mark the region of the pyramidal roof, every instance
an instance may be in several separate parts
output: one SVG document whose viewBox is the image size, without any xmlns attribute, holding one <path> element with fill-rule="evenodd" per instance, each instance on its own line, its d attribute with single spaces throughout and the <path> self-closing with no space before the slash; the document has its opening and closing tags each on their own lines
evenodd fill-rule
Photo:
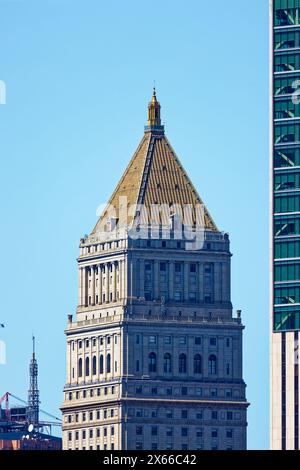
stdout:
<svg viewBox="0 0 300 470">
<path fill-rule="evenodd" d="M 148 106 L 148 124 L 145 128 L 145 133 L 136 151 L 128 165 L 110 199 L 91 234 L 104 231 L 108 220 L 112 215 L 113 210 L 114 218 L 119 219 L 120 212 L 127 209 L 127 225 L 130 226 L 134 220 L 141 204 L 150 214 L 152 205 L 167 205 L 171 207 L 175 205 L 182 207 L 188 205 L 192 207 L 190 224 L 195 225 L 196 217 L 196 206 L 202 205 L 203 217 L 203 228 L 214 231 L 218 230 L 213 220 L 175 153 L 164 133 L 164 128 L 161 124 L 160 113 L 160 105 L 156 97 L 156 92 L 154 87 L 152 99 Z"/>
</svg>

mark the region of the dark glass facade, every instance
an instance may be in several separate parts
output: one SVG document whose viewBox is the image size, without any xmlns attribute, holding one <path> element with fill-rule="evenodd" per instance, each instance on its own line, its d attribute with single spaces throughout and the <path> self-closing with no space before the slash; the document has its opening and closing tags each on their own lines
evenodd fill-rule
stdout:
<svg viewBox="0 0 300 470">
<path fill-rule="evenodd" d="M 274 0 L 273 49 L 273 165 L 274 172 L 273 177 L 273 188 L 274 254 L 274 304 L 273 315 L 275 332 L 299 330 L 300 326 L 300 103 L 300 0 Z"/>
</svg>

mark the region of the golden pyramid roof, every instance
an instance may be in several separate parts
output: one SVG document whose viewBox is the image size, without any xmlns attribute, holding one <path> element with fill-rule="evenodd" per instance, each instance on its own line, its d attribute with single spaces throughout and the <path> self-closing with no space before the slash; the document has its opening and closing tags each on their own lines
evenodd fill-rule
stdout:
<svg viewBox="0 0 300 470">
<path fill-rule="evenodd" d="M 122 204 L 127 205 L 128 215 L 126 220 L 129 227 L 132 223 L 138 210 L 137 205 L 143 205 L 150 214 L 152 205 L 160 205 L 164 204 L 170 206 L 178 205 L 183 206 L 190 205 L 194 208 L 200 204 L 203 208 L 203 228 L 214 231 L 218 230 L 212 218 L 189 178 L 182 165 L 166 137 L 160 119 L 160 105 L 157 101 L 155 89 L 148 107 L 148 124 L 145 128 L 145 133 L 135 153 L 121 178 L 106 207 L 93 230 L 92 234 L 103 231 L 108 219 L 112 215 L 111 208 L 113 208 L 114 218 L 119 219 L 122 208 Z M 195 209 L 192 209 L 191 222 L 194 226 L 196 219 Z"/>
</svg>

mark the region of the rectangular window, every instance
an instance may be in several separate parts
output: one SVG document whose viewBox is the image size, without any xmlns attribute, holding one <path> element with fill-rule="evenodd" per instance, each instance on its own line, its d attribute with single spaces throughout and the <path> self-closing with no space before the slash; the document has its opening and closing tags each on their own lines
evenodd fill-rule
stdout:
<svg viewBox="0 0 300 470">
<path fill-rule="evenodd" d="M 175 291 L 174 294 L 174 298 L 175 302 L 181 302 L 182 299 L 182 295 L 180 291 Z"/>
<path fill-rule="evenodd" d="M 182 265 L 179 263 L 175 263 L 175 272 L 176 272 L 178 273 L 182 271 Z"/>
<path fill-rule="evenodd" d="M 158 432 L 158 427 L 156 426 L 151 426 L 151 435 L 153 436 L 157 436 Z"/>
<path fill-rule="evenodd" d="M 187 419 L 188 414 L 187 410 L 181 410 L 181 418 L 183 419 Z"/>
<path fill-rule="evenodd" d="M 160 265 L 160 270 L 161 272 L 165 272 L 166 270 L 166 263 L 165 262 L 161 262 Z"/>
<path fill-rule="evenodd" d="M 156 336 L 152 335 L 150 336 L 149 337 L 149 344 L 156 344 Z"/>
<path fill-rule="evenodd" d="M 188 435 L 188 428 L 184 427 L 185 428 L 181 428 L 181 436 L 183 437 L 187 437 Z"/>
<path fill-rule="evenodd" d="M 191 265 L 190 263 L 190 273 L 196 273 L 196 264 L 192 263 Z"/>
<path fill-rule="evenodd" d="M 182 396 L 186 396 L 187 394 L 187 389 L 188 391 L 187 387 L 183 387 L 182 386 L 181 391 Z"/>
<path fill-rule="evenodd" d="M 186 345 L 187 341 L 187 340 L 186 336 L 180 336 L 179 339 L 179 344 L 182 345 Z"/>
<path fill-rule="evenodd" d="M 217 338 L 215 337 L 211 337 L 210 340 L 210 346 L 216 346 L 217 344 Z"/>
<path fill-rule="evenodd" d="M 164 344 L 170 345 L 171 343 L 172 337 L 170 336 L 165 336 L 164 339 Z"/>
<path fill-rule="evenodd" d="M 143 435 L 143 427 L 141 426 L 136 426 L 136 435 Z"/>
<path fill-rule="evenodd" d="M 195 345 L 201 345 L 201 337 L 195 337 Z"/>
</svg>

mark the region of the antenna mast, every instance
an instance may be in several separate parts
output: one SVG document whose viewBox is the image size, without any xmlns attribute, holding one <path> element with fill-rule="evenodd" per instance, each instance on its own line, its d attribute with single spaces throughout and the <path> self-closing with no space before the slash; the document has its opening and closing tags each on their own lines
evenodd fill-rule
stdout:
<svg viewBox="0 0 300 470">
<path fill-rule="evenodd" d="M 30 366 L 29 370 L 30 374 L 30 381 L 28 395 L 28 407 L 27 412 L 28 422 L 35 427 L 37 427 L 39 423 L 39 401 L 38 378 L 38 366 L 37 361 L 35 355 L 35 338 L 33 335 L 32 339 L 33 345 L 33 349 L 32 358 L 30 362 Z"/>
</svg>

